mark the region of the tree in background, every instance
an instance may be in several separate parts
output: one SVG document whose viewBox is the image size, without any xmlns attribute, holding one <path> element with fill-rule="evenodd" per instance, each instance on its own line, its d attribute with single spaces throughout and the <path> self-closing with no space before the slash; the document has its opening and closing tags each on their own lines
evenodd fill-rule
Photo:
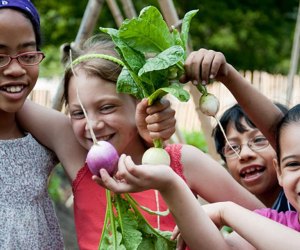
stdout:
<svg viewBox="0 0 300 250">
<path fill-rule="evenodd" d="M 246 0 L 228 0 L 224 1 L 214 0 L 195 0 L 183 1 L 175 0 L 174 2 L 180 19 L 188 11 L 194 9 L 199 9 L 198 13 L 193 19 L 190 32 L 193 49 L 197 49 L 203 47 L 221 51 L 226 55 L 227 60 L 240 70 L 260 70 L 272 73 L 280 73 L 287 74 L 290 63 L 289 63 L 297 14 L 298 1 L 294 0 L 281 1 L 277 0 L 273 1 L 269 0 L 260 1 Z M 44 45 L 43 49 L 47 56 L 45 61 L 42 65 L 42 69 L 41 74 L 45 76 L 62 75 L 62 67 L 59 63 L 59 46 L 66 42 L 70 42 L 74 40 L 78 31 L 83 14 L 88 1 L 60 0 L 43 1 L 33 0 L 41 14 L 41 20 L 44 37 Z M 95 28 L 95 33 L 99 31 L 99 26 L 108 27 L 117 27 L 106 3 L 104 4 L 99 17 L 98 24 Z M 133 1 L 137 13 L 144 7 L 148 5 L 154 5 L 158 7 L 158 2 L 153 0 L 140 0 L 138 1 Z"/>
</svg>

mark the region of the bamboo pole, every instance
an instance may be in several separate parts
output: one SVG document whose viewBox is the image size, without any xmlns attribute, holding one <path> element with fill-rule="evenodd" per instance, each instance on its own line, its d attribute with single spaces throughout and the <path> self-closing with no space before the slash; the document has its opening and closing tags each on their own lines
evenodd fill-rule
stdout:
<svg viewBox="0 0 300 250">
<path fill-rule="evenodd" d="M 195 91 L 190 91 L 192 99 L 194 103 L 196 111 L 197 114 L 201 123 L 201 127 L 205 137 L 208 147 L 208 153 L 215 159 L 219 160 L 219 157 L 215 149 L 214 142 L 211 136 L 212 130 L 212 126 L 210 117 L 208 117 L 202 114 L 199 110 L 199 102 L 200 94 L 195 94 L 199 92 Z M 177 14 L 174 4 L 172 0 L 158 0 L 159 4 L 165 20 L 169 27 L 174 26 L 178 26 L 179 23 L 181 23 Z M 191 47 L 187 47 L 187 51 L 191 51 Z M 189 87 L 193 87 L 195 86 L 191 86 Z"/>
<path fill-rule="evenodd" d="M 135 10 L 134 6 L 131 0 L 121 0 L 121 1 L 123 8 L 124 11 L 127 18 L 131 19 L 137 16 L 137 14 Z"/>
<path fill-rule="evenodd" d="M 76 37 L 74 42 L 70 44 L 64 44 L 61 46 L 61 50 L 63 61 L 62 59 L 63 63 L 64 63 L 68 57 L 68 53 L 69 49 L 72 49 L 80 47 L 83 41 L 87 39 L 92 34 L 97 21 L 104 2 L 104 0 L 89 0 L 84 13 L 83 18 L 81 23 Z M 61 110 L 63 105 L 62 99 L 64 90 L 63 87 L 62 81 L 61 81 L 57 88 L 56 93 L 53 99 L 52 103 L 52 108 L 57 110 Z"/>
<path fill-rule="evenodd" d="M 118 27 L 120 27 L 122 23 L 124 20 L 124 19 L 120 10 L 116 1 L 114 0 L 106 0 L 107 3 L 111 12 Z"/>
<path fill-rule="evenodd" d="M 294 36 L 292 51 L 291 56 L 291 63 L 290 70 L 288 76 L 288 85 L 287 90 L 286 105 L 289 105 L 289 100 L 291 100 L 293 89 L 294 81 L 294 77 L 296 73 L 298 66 L 299 57 L 300 47 L 300 1 L 299 2 L 298 11 L 296 24 Z"/>
</svg>

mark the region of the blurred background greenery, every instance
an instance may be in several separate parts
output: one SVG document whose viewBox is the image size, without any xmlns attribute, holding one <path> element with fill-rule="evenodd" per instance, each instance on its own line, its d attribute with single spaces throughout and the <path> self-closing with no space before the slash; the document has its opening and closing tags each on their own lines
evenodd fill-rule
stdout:
<svg viewBox="0 0 300 250">
<path fill-rule="evenodd" d="M 199 9 L 198 13 L 193 19 L 190 32 L 192 45 L 194 50 L 202 47 L 222 51 L 225 55 L 228 61 L 240 70 L 257 70 L 266 71 L 272 73 L 287 73 L 290 65 L 290 57 L 297 14 L 298 5 L 298 1 L 294 0 L 283 1 L 279 0 L 226 0 L 222 1 L 216 0 L 195 0 L 183 1 L 175 0 L 174 2 L 179 18 L 182 18 L 187 11 L 194 9 Z M 54 75 L 61 75 L 63 70 L 59 60 L 60 56 L 59 51 L 59 46 L 64 43 L 71 42 L 75 39 L 88 0 L 77 1 L 71 0 L 58 1 L 60 0 L 43 1 L 33 0 L 41 15 L 41 25 L 44 38 L 44 44 L 43 49 L 47 56 L 41 67 L 41 75 L 45 77 L 51 77 Z M 117 27 L 106 3 L 104 3 L 94 33 L 99 32 L 99 27 Z M 159 6 L 158 1 L 148 0 L 141 0 L 137 1 L 133 1 L 137 14 L 144 7 L 148 5 Z"/>
</svg>

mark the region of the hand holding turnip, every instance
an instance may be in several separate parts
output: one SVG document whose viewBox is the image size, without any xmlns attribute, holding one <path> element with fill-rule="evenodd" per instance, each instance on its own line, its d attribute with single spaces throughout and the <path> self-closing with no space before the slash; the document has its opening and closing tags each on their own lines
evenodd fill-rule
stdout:
<svg viewBox="0 0 300 250">
<path fill-rule="evenodd" d="M 153 139 L 157 139 L 161 138 L 162 140 L 166 140 L 170 138 L 174 134 L 176 121 L 175 118 L 175 111 L 171 107 L 171 105 L 169 101 L 165 99 L 156 102 L 150 106 L 148 104 L 148 99 L 144 97 L 138 104 L 136 110 L 136 122 L 139 133 L 143 139 L 147 142 L 149 146 L 153 146 Z"/>
<path fill-rule="evenodd" d="M 201 48 L 197 51 L 191 52 L 187 58 L 184 65 L 185 70 L 184 75 L 179 80 L 184 83 L 190 81 L 192 81 L 194 85 L 200 84 L 204 85 L 208 84 L 212 80 L 216 80 L 220 81 L 227 76 L 229 69 L 229 65 L 226 61 L 225 56 L 220 52 L 218 52 Z"/>
<path fill-rule="evenodd" d="M 207 92 L 206 84 L 215 79 L 220 80 L 224 79 L 227 75 L 229 70 L 229 64 L 227 64 L 226 60 L 223 54 L 212 50 L 201 49 L 191 53 L 186 60 L 185 65 L 185 72 L 180 81 L 184 82 L 188 81 L 192 81 L 193 84 L 197 86 L 197 88 L 200 92 L 202 94 L 199 101 L 199 108 L 202 113 L 215 119 L 220 127 L 225 139 L 231 148 L 231 145 L 228 140 L 224 131 L 219 121 L 216 116 L 220 106 L 219 101 L 213 94 Z M 232 148 L 233 151 L 239 156 L 237 152 Z"/>
<path fill-rule="evenodd" d="M 118 165 L 118 171 L 115 178 L 113 178 L 109 175 L 105 169 L 100 169 L 101 179 L 101 183 L 107 188 L 116 193 L 139 192 L 150 189 L 156 189 L 162 191 L 170 186 L 166 184 L 171 182 L 175 173 L 168 165 L 156 165 L 158 164 L 144 166 L 142 165 L 137 165 L 132 161 L 131 157 L 123 154 L 120 157 Z"/>
</svg>

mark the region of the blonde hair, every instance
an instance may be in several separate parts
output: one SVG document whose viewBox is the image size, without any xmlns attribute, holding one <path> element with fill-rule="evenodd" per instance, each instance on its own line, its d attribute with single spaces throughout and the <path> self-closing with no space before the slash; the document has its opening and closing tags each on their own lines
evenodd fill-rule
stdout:
<svg viewBox="0 0 300 250">
<path fill-rule="evenodd" d="M 64 76 L 64 101 L 68 104 L 68 90 L 69 82 L 71 78 L 77 70 L 82 70 L 89 76 L 94 76 L 99 77 L 105 80 L 111 81 L 112 83 L 116 83 L 119 75 L 121 73 L 122 67 L 121 65 L 111 60 L 94 56 L 95 57 L 89 57 L 88 60 L 83 60 L 78 63 L 73 67 L 71 61 L 66 69 Z M 111 39 L 107 36 L 101 35 L 96 35 L 86 40 L 81 49 L 76 51 L 76 56 L 72 59 L 78 58 L 85 55 L 94 54 L 98 54 L 107 55 L 117 59 L 121 59 L 115 49 L 115 46 Z"/>
</svg>

